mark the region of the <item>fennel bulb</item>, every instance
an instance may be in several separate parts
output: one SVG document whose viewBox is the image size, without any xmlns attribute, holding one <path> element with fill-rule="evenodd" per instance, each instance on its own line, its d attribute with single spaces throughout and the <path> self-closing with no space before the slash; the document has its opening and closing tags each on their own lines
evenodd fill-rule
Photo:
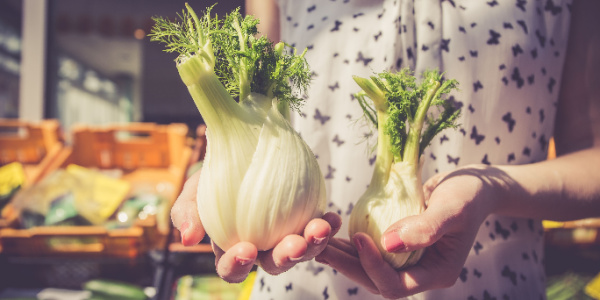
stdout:
<svg viewBox="0 0 600 300">
<path fill-rule="evenodd" d="M 424 71 L 421 84 L 416 84 L 416 79 L 408 69 L 404 69 L 397 73 L 384 72 L 370 78 L 353 77 L 362 90 L 356 96 L 367 118 L 377 126 L 378 137 L 375 167 L 369 186 L 352 210 L 349 223 L 349 233 L 351 237 L 358 232 L 364 232 L 371 236 L 376 243 L 384 259 L 395 268 L 400 269 L 414 264 L 422 257 L 423 249 L 407 253 L 391 253 L 386 251 L 380 243 L 383 234 L 389 227 L 402 218 L 419 214 L 425 210 L 425 204 L 421 180 L 422 154 L 425 147 L 429 145 L 434 136 L 445 128 L 454 127 L 460 111 L 441 98 L 457 86 L 457 82 L 453 80 L 444 81 L 437 71 Z M 427 112 L 431 106 L 439 106 L 443 109 L 437 118 L 427 118 Z M 371 98 L 373 106 L 365 99 Z"/>
<path fill-rule="evenodd" d="M 215 244 L 225 250 L 241 241 L 251 242 L 260 250 L 272 249 L 285 235 L 302 232 L 311 219 L 322 215 L 326 204 L 324 180 L 314 155 L 286 119 L 290 106 L 295 109 L 302 100 L 294 90 L 305 90 L 310 80 L 310 73 L 303 54 L 287 53 L 283 42 L 275 45 L 265 37 L 256 38 L 258 20 L 250 16 L 243 18 L 237 9 L 221 20 L 211 16 L 209 7 L 200 19 L 186 3 L 187 10 L 180 15 L 183 23 L 175 23 L 163 18 L 155 18 L 156 24 L 151 35 L 153 40 L 165 43 L 169 52 L 178 52 L 177 68 L 207 126 L 207 149 L 198 186 L 197 200 L 199 216 L 206 231 Z"/>
</svg>

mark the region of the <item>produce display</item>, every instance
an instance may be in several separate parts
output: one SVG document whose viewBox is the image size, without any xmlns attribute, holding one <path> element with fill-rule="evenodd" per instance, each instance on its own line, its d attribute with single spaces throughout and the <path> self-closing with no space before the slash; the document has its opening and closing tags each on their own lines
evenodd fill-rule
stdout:
<svg viewBox="0 0 600 300">
<path fill-rule="evenodd" d="M 358 201 L 351 213 L 349 227 L 350 237 L 359 232 L 367 233 L 374 239 L 384 259 L 395 268 L 402 268 L 415 264 L 421 257 L 423 249 L 407 253 L 391 253 L 386 251 L 379 242 L 384 231 L 397 221 L 405 217 L 421 213 L 425 208 L 421 179 L 422 155 L 424 149 L 428 146 L 435 135 L 447 128 L 454 127 L 460 111 L 443 97 L 458 86 L 456 80 L 444 80 L 443 75 L 435 71 L 427 71 L 422 74 L 423 78 L 417 84 L 417 79 L 408 68 L 396 73 L 384 72 L 368 78 L 353 77 L 362 90 L 356 96 L 367 118 L 377 126 L 378 136 L 375 168 L 368 188 Z M 428 118 L 429 107 L 440 107 L 441 111 L 436 118 Z"/>
<path fill-rule="evenodd" d="M 311 219 L 322 215 L 326 204 L 324 179 L 313 153 L 287 120 L 290 108 L 294 109 L 301 105 L 303 92 L 310 82 L 310 71 L 302 54 L 282 43 L 275 44 L 265 37 L 257 37 L 258 20 L 250 16 L 244 17 L 236 10 L 222 18 L 212 17 L 210 7 L 199 18 L 188 4 L 181 15 L 181 22 L 177 23 L 164 18 L 155 18 L 156 24 L 151 34 L 152 40 L 166 44 L 166 51 L 179 53 L 175 64 L 207 126 L 207 148 L 198 187 L 197 196 L 200 216 L 207 233 L 216 244 L 225 250 L 241 241 L 251 242 L 260 250 L 272 249 L 285 235 L 300 233 Z"/>
</svg>

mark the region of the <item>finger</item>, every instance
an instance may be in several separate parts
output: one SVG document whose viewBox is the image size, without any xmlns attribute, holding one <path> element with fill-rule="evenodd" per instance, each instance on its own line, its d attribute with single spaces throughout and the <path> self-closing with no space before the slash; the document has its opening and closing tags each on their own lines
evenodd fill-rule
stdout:
<svg viewBox="0 0 600 300">
<path fill-rule="evenodd" d="M 354 256 L 358 257 L 358 253 L 355 247 L 350 241 L 346 239 L 332 238 L 331 240 L 330 238 L 328 245 L 329 245 L 347 253 L 353 256 Z"/>
<path fill-rule="evenodd" d="M 335 235 L 341 226 L 341 219 L 336 213 L 327 213 L 321 218 L 311 220 L 304 230 L 304 235 L 307 245 L 307 250 L 303 260 L 310 260 L 320 253 L 326 246 L 330 238 Z"/>
<path fill-rule="evenodd" d="M 180 232 L 182 243 L 187 246 L 193 245 L 199 243 L 205 235 L 205 232 L 198 214 L 196 199 L 198 182 L 200 175 L 200 171 L 196 171 L 185 183 L 181 193 L 175 202 L 171 210 L 171 218 L 174 225 Z"/>
<path fill-rule="evenodd" d="M 383 297 L 393 299 L 401 298 L 404 294 L 404 290 L 400 289 L 398 285 L 399 281 L 399 275 L 395 269 L 383 259 L 375 243 L 368 235 L 359 232 L 353 236 L 353 242 L 354 242 L 359 254 L 359 259 L 364 271 L 371 280 Z"/>
<path fill-rule="evenodd" d="M 409 252 L 424 248 L 431 245 L 441 238 L 447 230 L 449 222 L 445 222 L 445 216 L 441 216 L 435 209 L 428 209 L 420 215 L 410 216 L 405 218 L 397 222 L 388 228 L 384 233 L 380 242 L 384 248 L 389 252 L 393 252 L 397 253 L 404 252 Z"/>
<path fill-rule="evenodd" d="M 361 285 L 374 294 L 379 294 L 379 291 L 363 269 L 358 256 L 353 255 L 329 244 L 315 259 L 317 262 L 322 263 L 331 267 L 351 280 Z"/>
<path fill-rule="evenodd" d="M 424 198 L 426 202 L 428 201 L 433 191 L 444 179 L 450 172 L 446 172 L 442 173 L 439 173 L 427 180 L 423 186 Z"/>
<path fill-rule="evenodd" d="M 288 235 L 271 250 L 259 253 L 260 266 L 268 273 L 272 275 L 278 275 L 288 270 L 303 259 L 306 254 L 307 248 L 308 246 L 304 237 L 297 235 Z"/>
<path fill-rule="evenodd" d="M 215 253 L 215 259 L 216 271 L 219 276 L 226 281 L 232 283 L 238 283 L 244 280 L 252 269 L 258 254 L 256 247 L 252 244 L 247 242 L 239 242 L 225 252 L 213 243 L 213 250 Z"/>
</svg>

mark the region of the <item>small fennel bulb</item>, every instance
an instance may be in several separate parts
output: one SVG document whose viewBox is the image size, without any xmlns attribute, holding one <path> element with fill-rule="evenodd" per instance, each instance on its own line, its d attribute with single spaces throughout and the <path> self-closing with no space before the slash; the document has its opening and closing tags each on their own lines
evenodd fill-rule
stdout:
<svg viewBox="0 0 600 300">
<path fill-rule="evenodd" d="M 168 52 L 178 52 L 177 68 L 207 126 L 207 150 L 199 182 L 197 197 L 199 216 L 207 233 L 214 243 L 225 250 L 241 241 L 251 242 L 260 250 L 272 249 L 287 234 L 300 233 L 311 219 L 322 215 L 325 208 L 325 189 L 324 180 L 314 155 L 288 121 L 289 107 L 296 108 L 302 100 L 299 96 L 310 83 L 310 73 L 303 54 L 288 53 L 283 43 L 274 44 L 265 37 L 256 38 L 258 20 L 250 16 L 243 18 L 237 9 L 221 19 L 211 16 L 209 7 L 200 19 L 186 3 L 186 11 L 179 15 L 182 21 L 178 24 L 163 18 L 155 18 L 156 24 L 151 35 L 152 40 L 166 43 Z"/>
<path fill-rule="evenodd" d="M 435 71 L 424 71 L 421 83 L 417 84 L 416 79 L 408 68 L 395 73 L 384 72 L 368 78 L 354 77 L 355 81 L 363 90 L 355 95 L 367 118 L 377 126 L 378 135 L 375 167 L 369 186 L 364 194 L 360 197 L 351 213 L 349 224 L 349 233 L 351 237 L 358 232 L 363 232 L 371 236 L 376 243 L 384 259 L 396 269 L 404 268 L 414 264 L 420 259 L 423 249 L 407 253 L 391 253 L 386 251 L 380 243 L 383 234 L 392 224 L 405 217 L 419 214 L 425 210 L 425 204 L 421 179 L 422 155 L 424 148 L 429 145 L 434 136 L 445 128 L 454 127 L 460 111 L 442 97 L 458 86 L 456 80 L 443 80 L 442 75 Z M 426 116 L 431 105 L 441 107 L 441 112 L 436 118 Z"/>
</svg>

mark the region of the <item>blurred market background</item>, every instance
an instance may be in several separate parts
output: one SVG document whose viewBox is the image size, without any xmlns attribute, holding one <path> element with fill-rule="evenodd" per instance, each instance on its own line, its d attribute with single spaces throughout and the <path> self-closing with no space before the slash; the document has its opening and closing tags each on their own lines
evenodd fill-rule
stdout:
<svg viewBox="0 0 600 300">
<path fill-rule="evenodd" d="M 254 279 L 253 274 L 242 284 L 226 284 L 214 274 L 214 258 L 207 237 L 199 246 L 184 248 L 179 242 L 179 233 L 170 225 L 169 210 L 187 176 L 201 165 L 206 142 L 202 120 L 174 66 L 175 54 L 163 53 L 162 46 L 149 41 L 148 35 L 153 25 L 152 16 L 174 17 L 184 8 L 184 0 L 0 0 L 0 299 L 162 299 L 245 299 Z M 546 252 L 544 258 L 548 280 L 548 299 L 600 299 L 600 221 L 593 219 L 565 223 L 545 222 Z M 220 16 L 243 4 L 242 0 L 220 2 L 213 10 Z M 198 1 L 191 6 L 210 6 L 215 1 Z"/>
</svg>

